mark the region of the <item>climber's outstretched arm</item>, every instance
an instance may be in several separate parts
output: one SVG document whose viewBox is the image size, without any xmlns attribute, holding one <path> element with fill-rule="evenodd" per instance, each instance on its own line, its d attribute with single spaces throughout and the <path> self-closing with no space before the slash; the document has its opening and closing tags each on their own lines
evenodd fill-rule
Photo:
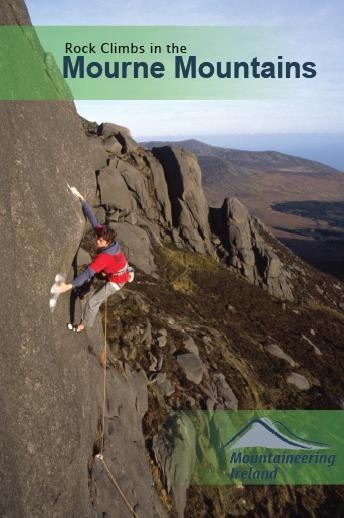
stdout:
<svg viewBox="0 0 344 518">
<path fill-rule="evenodd" d="M 82 199 L 81 202 L 83 211 L 86 217 L 90 222 L 92 226 L 95 230 L 103 228 L 102 227 L 102 226 L 99 222 L 91 207 L 85 199 Z"/>
<path fill-rule="evenodd" d="M 86 270 L 81 273 L 69 284 L 62 283 L 55 287 L 56 291 L 56 292 L 61 293 L 68 291 L 71 289 L 77 288 L 81 286 L 86 282 L 90 280 L 95 274 L 96 273 L 92 268 L 88 267 Z"/>
<path fill-rule="evenodd" d="M 89 220 L 92 226 L 95 230 L 99 229 L 99 231 L 102 227 L 94 213 L 91 207 L 85 199 L 84 197 L 74 186 L 72 187 L 68 185 L 69 188 L 75 197 L 77 197 L 80 201 L 82 205 L 82 208 L 86 218 Z"/>
</svg>

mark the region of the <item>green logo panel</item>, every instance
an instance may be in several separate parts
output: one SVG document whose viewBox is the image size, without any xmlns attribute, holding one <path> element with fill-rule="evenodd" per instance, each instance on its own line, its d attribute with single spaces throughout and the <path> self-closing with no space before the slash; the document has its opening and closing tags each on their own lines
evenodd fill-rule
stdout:
<svg viewBox="0 0 344 518">
<path fill-rule="evenodd" d="M 196 431 L 196 454 L 192 479 L 192 484 L 205 485 L 252 484 L 290 485 L 297 484 L 344 484 L 344 413 L 340 411 L 290 410 L 224 411 L 220 410 L 215 412 L 199 411 L 186 413 L 188 421 Z"/>
</svg>

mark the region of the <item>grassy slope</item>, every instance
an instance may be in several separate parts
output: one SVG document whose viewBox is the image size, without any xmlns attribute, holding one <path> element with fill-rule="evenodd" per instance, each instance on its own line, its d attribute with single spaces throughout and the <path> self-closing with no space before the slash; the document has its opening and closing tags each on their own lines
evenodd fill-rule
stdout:
<svg viewBox="0 0 344 518">
<path fill-rule="evenodd" d="M 239 408 L 274 408 L 289 409 L 298 408 L 321 409 L 338 408 L 338 400 L 342 397 L 343 347 L 344 322 L 343 314 L 338 305 L 343 298 L 343 286 L 315 270 L 305 266 L 286 250 L 280 247 L 285 262 L 293 261 L 297 298 L 295 303 L 286 305 L 270 297 L 266 292 L 247 283 L 236 275 L 212 260 L 186 252 L 165 248 L 157 257 L 160 269 L 160 281 L 155 281 L 141 274 L 137 275 L 136 282 L 123 290 L 124 300 L 118 295 L 109 301 L 110 322 L 109 327 L 110 345 L 114 358 L 127 361 L 135 367 L 142 367 L 149 373 L 148 351 L 141 342 L 142 332 L 149 317 L 154 332 L 164 327 L 168 332 L 168 345 L 161 350 L 153 340 L 152 351 L 156 356 L 163 355 L 163 371 L 176 387 L 175 393 L 169 397 L 164 396 L 156 384 L 149 385 L 149 409 L 144 422 L 148 453 L 151 439 L 158 430 L 170 409 L 205 408 L 206 392 L 214 372 L 222 372 L 239 400 Z M 243 491 L 233 488 L 189 488 L 186 517 L 225 516 L 227 512 L 258 516 L 266 515 L 295 516 L 296 508 L 301 515 L 309 516 L 307 509 L 329 516 L 330 502 L 339 505 L 340 493 L 338 488 L 306 487 L 294 491 L 288 488 L 247 488 Z M 202 361 L 207 365 L 209 375 L 204 377 L 200 387 L 186 380 L 170 349 L 182 350 L 185 334 L 192 336 L 199 348 Z M 266 343 L 276 343 L 300 365 L 294 370 L 286 363 L 263 352 Z M 309 391 L 300 391 L 286 382 L 286 376 L 293 370 L 305 375 L 313 385 Z M 163 502 L 170 511 L 173 505 L 162 487 L 154 461 L 149 460 Z M 319 347 L 323 354 L 320 359 L 301 335 L 307 336 Z"/>
</svg>

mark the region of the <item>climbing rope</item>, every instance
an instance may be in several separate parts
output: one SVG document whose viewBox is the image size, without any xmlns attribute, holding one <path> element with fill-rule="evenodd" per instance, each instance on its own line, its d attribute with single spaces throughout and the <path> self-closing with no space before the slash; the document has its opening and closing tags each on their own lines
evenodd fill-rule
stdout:
<svg viewBox="0 0 344 518">
<path fill-rule="evenodd" d="M 107 359 L 107 308 L 108 310 L 107 300 L 105 301 L 104 324 L 104 343 L 103 366 L 103 397 L 102 420 L 102 432 L 100 450 L 100 454 L 103 458 L 104 448 L 105 423 L 106 401 L 106 381 Z"/>
<path fill-rule="evenodd" d="M 122 491 L 116 480 L 110 471 L 108 467 L 105 462 L 103 457 L 99 457 L 100 460 L 104 467 L 106 473 L 109 479 L 119 493 L 122 499 L 129 511 L 134 517 L 135 518 L 139 518 L 139 517 L 132 507 Z"/>
<path fill-rule="evenodd" d="M 118 483 L 105 462 L 104 457 L 104 447 L 105 425 L 106 399 L 106 381 L 107 359 L 107 300 L 105 301 L 104 324 L 104 344 L 103 367 L 103 397 L 102 420 L 102 426 L 100 444 L 100 453 L 96 456 L 101 462 L 108 477 L 110 481 L 117 490 L 129 511 L 135 518 L 139 518 L 139 517 L 131 505 L 122 491 Z"/>
</svg>

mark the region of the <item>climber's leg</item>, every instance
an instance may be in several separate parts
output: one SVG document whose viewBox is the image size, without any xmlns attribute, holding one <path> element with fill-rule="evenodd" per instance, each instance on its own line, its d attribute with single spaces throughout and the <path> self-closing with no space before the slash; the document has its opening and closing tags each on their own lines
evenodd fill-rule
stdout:
<svg viewBox="0 0 344 518">
<path fill-rule="evenodd" d="M 104 286 L 97 290 L 89 299 L 86 303 L 83 310 L 82 315 L 81 322 L 78 327 L 78 332 L 82 331 L 86 327 L 92 327 L 94 323 L 97 313 L 102 302 L 103 302 L 110 296 L 114 294 L 121 289 L 122 285 L 117 284 L 115 283 L 107 282 Z"/>
</svg>

